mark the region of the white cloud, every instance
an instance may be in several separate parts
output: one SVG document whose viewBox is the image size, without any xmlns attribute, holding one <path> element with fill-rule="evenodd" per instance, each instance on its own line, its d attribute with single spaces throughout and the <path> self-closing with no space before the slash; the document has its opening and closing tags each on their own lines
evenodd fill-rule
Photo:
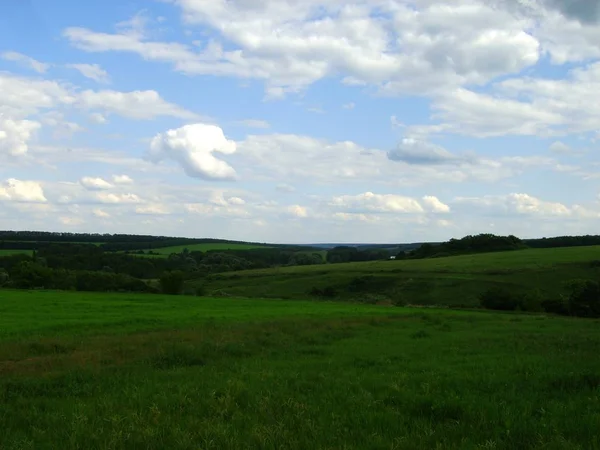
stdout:
<svg viewBox="0 0 600 450">
<path fill-rule="evenodd" d="M 110 78 L 107 72 L 103 69 L 97 64 L 67 64 L 66 67 L 76 70 L 82 74 L 85 77 L 102 84 L 106 84 L 110 83 Z"/>
<path fill-rule="evenodd" d="M 67 28 L 63 35 L 76 47 L 89 52 L 118 51 L 136 53 L 146 60 L 171 63 L 176 71 L 197 75 L 212 75 L 262 79 L 266 81 L 266 90 L 268 98 L 279 98 L 290 92 L 295 92 L 325 77 L 341 74 L 354 84 L 374 84 L 389 92 L 431 91 L 466 83 L 484 83 L 499 75 L 518 72 L 538 61 L 541 46 L 536 38 L 526 32 L 531 26 L 530 21 L 516 18 L 507 12 L 481 3 L 455 4 L 432 2 L 419 3 L 418 11 L 398 3 L 379 0 L 350 4 L 335 0 L 325 3 L 321 0 L 294 2 L 287 0 L 267 0 L 258 6 L 245 0 L 215 1 L 176 0 L 188 25 L 212 29 L 214 35 L 198 50 L 182 43 L 153 41 L 139 19 L 122 27 L 115 33 L 101 33 L 83 28 Z"/>
<path fill-rule="evenodd" d="M 363 213 L 369 211 L 385 213 L 423 213 L 424 210 L 417 200 L 412 198 L 393 194 L 375 194 L 371 192 L 355 195 L 346 195 L 334 197 L 330 203 L 332 207 L 344 210 L 346 212 L 356 212 Z"/>
<path fill-rule="evenodd" d="M 409 164 L 421 165 L 442 164 L 458 164 L 469 161 L 466 158 L 458 157 L 440 146 L 424 141 L 416 140 L 412 138 L 403 138 L 396 147 L 388 153 L 388 157 L 392 160 L 399 161 L 403 161 Z"/>
<path fill-rule="evenodd" d="M 137 195 L 132 193 L 127 193 L 123 194 L 102 192 L 98 192 L 95 196 L 96 200 L 102 203 L 111 204 L 134 204 L 142 202 L 141 198 Z"/>
<path fill-rule="evenodd" d="M 299 205 L 293 205 L 288 207 L 287 207 L 286 211 L 291 215 L 295 217 L 301 218 L 305 218 L 308 217 L 308 212 L 307 208 Z"/>
<path fill-rule="evenodd" d="M 97 91 L 87 90 L 80 93 L 78 97 L 78 104 L 87 109 L 95 110 L 96 109 L 121 115 L 121 116 L 133 119 L 152 119 L 162 116 L 168 116 L 186 119 L 192 119 L 197 118 L 197 115 L 178 106 L 164 100 L 157 92 L 153 90 L 126 92 L 107 90 Z"/>
<path fill-rule="evenodd" d="M 99 124 L 105 124 L 109 121 L 107 119 L 103 114 L 99 113 L 91 113 L 89 116 L 90 120 L 94 123 Z"/>
<path fill-rule="evenodd" d="M 155 204 L 150 204 L 139 206 L 135 209 L 136 214 L 145 215 L 166 215 L 171 214 L 169 210 L 165 205 L 154 203 Z"/>
<path fill-rule="evenodd" d="M 433 212 L 440 213 L 446 213 L 450 212 L 450 207 L 440 201 L 437 197 L 433 196 L 423 196 L 422 201 L 426 206 L 429 209 Z"/>
<path fill-rule="evenodd" d="M 356 105 L 352 102 L 350 102 L 342 105 L 343 109 L 352 110 L 354 109 Z"/>
<path fill-rule="evenodd" d="M 266 121 L 265 120 L 253 119 L 247 119 L 236 122 L 239 124 L 246 127 L 251 128 L 266 129 L 270 128 L 270 124 Z"/>
<path fill-rule="evenodd" d="M 114 186 L 102 178 L 95 177 L 97 178 L 91 177 L 83 177 L 80 181 L 80 183 L 85 189 L 90 190 L 105 190 L 110 189 Z"/>
<path fill-rule="evenodd" d="M 36 72 L 41 73 L 45 73 L 50 66 L 49 65 L 36 60 L 26 55 L 17 52 L 11 51 L 0 54 L 0 57 L 5 60 L 8 61 L 16 62 L 26 67 L 30 68 Z"/>
<path fill-rule="evenodd" d="M 28 150 L 28 144 L 37 130 L 42 126 L 39 122 L 28 120 L 15 120 L 3 118 L 0 113 L 0 154 L 4 153 L 13 156 L 24 155 Z"/>
<path fill-rule="evenodd" d="M 129 185 L 133 184 L 133 179 L 127 175 L 113 175 L 112 180 L 114 184 L 121 185 Z"/>
<path fill-rule="evenodd" d="M 168 158 L 175 160 L 182 166 L 188 176 L 211 180 L 232 180 L 236 178 L 236 172 L 228 163 L 215 157 L 215 153 L 230 155 L 236 151 L 236 143 L 227 139 L 219 126 L 196 123 L 156 135 L 152 140 L 148 157 L 155 162 Z"/>
<path fill-rule="evenodd" d="M 513 214 L 539 216 L 568 216 L 572 214 L 572 209 L 562 203 L 545 201 L 524 193 L 512 193 L 504 196 L 495 196 L 473 197 L 468 198 L 462 197 L 456 198 L 453 202 L 473 207 L 486 209 L 492 212 L 507 214 Z"/>
<path fill-rule="evenodd" d="M 110 214 L 105 211 L 101 209 L 94 209 L 92 212 L 93 215 L 98 218 L 110 218 L 111 216 Z"/>
<path fill-rule="evenodd" d="M 40 183 L 33 181 L 23 181 L 12 178 L 10 178 L 0 185 L 0 200 L 29 203 L 40 203 L 47 202 L 43 189 Z"/>
</svg>

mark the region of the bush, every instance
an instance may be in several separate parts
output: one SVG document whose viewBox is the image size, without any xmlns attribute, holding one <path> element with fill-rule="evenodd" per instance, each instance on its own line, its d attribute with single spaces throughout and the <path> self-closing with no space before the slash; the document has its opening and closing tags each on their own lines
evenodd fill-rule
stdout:
<svg viewBox="0 0 600 450">
<path fill-rule="evenodd" d="M 10 278 L 8 273 L 4 269 L 0 269 L 0 286 L 3 286 L 8 283 L 8 282 Z"/>
<path fill-rule="evenodd" d="M 536 289 L 522 296 L 519 307 L 522 311 L 533 312 L 540 312 L 544 311 L 543 304 L 543 295 L 539 289 Z"/>
<path fill-rule="evenodd" d="M 563 299 L 551 299 L 547 300 L 544 300 L 541 305 L 544 311 L 548 313 L 562 315 L 569 315 L 569 309 L 568 302 Z"/>
<path fill-rule="evenodd" d="M 568 297 L 569 314 L 576 316 L 594 318 L 600 317 L 600 285 L 598 282 L 590 280 L 576 280 L 569 283 L 570 293 Z"/>
<path fill-rule="evenodd" d="M 166 294 L 176 295 L 180 294 L 183 290 L 184 284 L 184 276 L 183 272 L 175 270 L 177 271 L 166 271 L 161 275 L 160 280 L 160 284 L 162 292 Z"/>
<path fill-rule="evenodd" d="M 492 288 L 480 294 L 479 300 L 482 307 L 487 309 L 507 311 L 515 311 L 521 304 L 521 300 L 519 296 L 503 288 Z"/>
</svg>

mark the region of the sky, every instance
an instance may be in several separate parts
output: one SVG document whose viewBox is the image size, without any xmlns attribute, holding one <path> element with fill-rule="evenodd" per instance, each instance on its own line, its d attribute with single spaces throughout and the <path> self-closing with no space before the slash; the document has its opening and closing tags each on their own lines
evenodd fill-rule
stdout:
<svg viewBox="0 0 600 450">
<path fill-rule="evenodd" d="M 3 0 L 0 4 L 0 229 L 143 234 L 218 238 L 279 243 L 355 242 L 388 243 L 438 241 L 480 233 L 511 234 L 524 238 L 573 234 L 599 234 L 600 216 L 600 3 L 583 0 L 108 0 Z"/>
</svg>

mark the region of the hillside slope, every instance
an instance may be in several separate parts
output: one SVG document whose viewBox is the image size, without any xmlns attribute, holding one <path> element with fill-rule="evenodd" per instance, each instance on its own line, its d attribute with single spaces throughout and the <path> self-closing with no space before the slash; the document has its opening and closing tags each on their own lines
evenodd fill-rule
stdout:
<svg viewBox="0 0 600 450">
<path fill-rule="evenodd" d="M 576 278 L 599 279 L 600 246 L 548 249 L 529 249 L 517 251 L 470 255 L 442 258 L 399 261 L 386 261 L 290 267 L 225 273 L 211 276 L 191 283 L 191 287 L 201 287 L 207 295 L 225 295 L 251 297 L 299 299 L 318 297 L 315 293 L 326 289 L 328 298 L 373 302 L 394 300 L 400 296 L 411 304 L 473 306 L 478 305 L 478 295 L 490 287 L 501 286 L 520 292 L 538 289 L 548 298 L 556 298 L 563 291 L 565 282 Z"/>
</svg>

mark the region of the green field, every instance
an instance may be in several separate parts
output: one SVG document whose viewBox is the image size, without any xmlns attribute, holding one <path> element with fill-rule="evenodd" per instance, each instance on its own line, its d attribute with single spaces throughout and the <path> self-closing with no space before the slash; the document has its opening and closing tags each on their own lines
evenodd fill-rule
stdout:
<svg viewBox="0 0 600 450">
<path fill-rule="evenodd" d="M 424 305 L 442 305 L 477 306 L 480 292 L 495 286 L 504 286 L 512 291 L 523 292 L 538 289 L 545 295 L 554 297 L 562 292 L 564 282 L 577 278 L 600 279 L 600 269 L 592 263 L 600 261 L 600 246 L 550 249 L 535 249 L 428 259 L 396 261 L 385 261 L 288 267 L 217 274 L 192 284 L 203 285 L 207 294 L 215 293 L 237 296 L 271 298 L 306 299 L 312 287 L 323 288 L 329 286 L 336 290 L 336 298 L 360 301 L 367 299 L 374 301 L 392 299 L 397 295 L 402 295 L 408 303 Z M 362 277 L 369 277 L 363 281 L 362 290 L 351 283 Z"/>
<path fill-rule="evenodd" d="M 0 291 L 0 449 L 244 449 L 586 449 L 600 449 L 600 370 L 598 321 L 530 315 L 400 308 L 319 302 L 229 299 L 143 295 Z"/>
<path fill-rule="evenodd" d="M 23 254 L 32 255 L 34 251 L 30 250 L 12 249 L 0 249 L 0 257 L 5 256 L 10 256 L 18 254 Z"/>
<path fill-rule="evenodd" d="M 146 249 L 143 251 L 152 251 L 161 255 L 167 256 L 173 253 L 180 253 L 187 248 L 190 252 L 195 251 L 200 251 L 204 252 L 218 250 L 246 250 L 260 248 L 270 248 L 269 246 L 256 244 L 232 243 L 199 243 L 197 244 L 193 244 L 177 246 L 150 249 Z"/>
</svg>

